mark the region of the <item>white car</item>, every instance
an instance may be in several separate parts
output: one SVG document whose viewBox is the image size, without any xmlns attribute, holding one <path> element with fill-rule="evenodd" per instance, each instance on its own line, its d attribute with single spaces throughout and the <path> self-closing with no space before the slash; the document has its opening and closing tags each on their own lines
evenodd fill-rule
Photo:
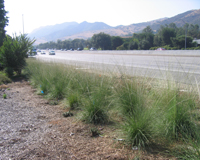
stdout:
<svg viewBox="0 0 200 160">
<path fill-rule="evenodd" d="M 93 47 L 89 49 L 91 50 L 90 51 L 98 50 L 97 49 Z"/>
<path fill-rule="evenodd" d="M 49 50 L 49 55 L 55 55 L 55 51 L 51 50 L 50 52 Z"/>
<path fill-rule="evenodd" d="M 46 52 L 45 51 L 41 51 L 41 54 L 46 54 Z"/>
</svg>

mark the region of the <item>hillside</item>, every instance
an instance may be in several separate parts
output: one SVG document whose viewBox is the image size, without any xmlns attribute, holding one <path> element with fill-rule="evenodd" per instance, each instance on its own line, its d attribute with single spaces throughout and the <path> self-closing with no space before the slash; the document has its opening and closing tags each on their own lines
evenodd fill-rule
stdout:
<svg viewBox="0 0 200 160">
<path fill-rule="evenodd" d="M 102 22 L 97 22 L 93 23 L 83 22 L 79 24 L 76 22 L 65 22 L 67 23 L 58 24 L 56 25 L 43 27 L 35 30 L 30 34 L 28 35 L 32 38 L 36 38 L 37 39 L 37 43 L 43 43 L 46 41 L 53 41 L 59 39 L 66 39 L 63 37 L 69 37 L 78 34 L 90 31 L 91 32 L 98 30 L 102 30 L 114 28 Z M 89 38 L 84 36 L 83 36 L 84 39 Z"/>
<path fill-rule="evenodd" d="M 116 27 L 112 27 L 102 22 L 89 23 L 85 21 L 79 24 L 76 22 L 68 22 L 51 26 L 47 26 L 39 28 L 35 30 L 31 33 L 28 35 L 32 38 L 36 38 L 37 40 L 35 44 L 43 43 L 46 42 L 51 41 L 55 41 L 58 39 L 64 40 L 67 39 L 73 39 L 78 38 L 87 39 L 98 33 L 103 32 L 112 36 L 120 36 L 131 35 L 134 33 L 139 32 L 147 26 L 149 25 L 155 31 L 156 31 L 161 27 L 159 26 L 172 23 L 176 23 L 177 27 L 183 26 L 185 23 L 194 24 L 198 24 L 200 27 L 200 9 L 196 10 L 193 10 L 182 13 L 170 18 L 163 18 L 147 22 L 133 24 L 126 26 L 121 25 Z"/>
<path fill-rule="evenodd" d="M 193 24 L 198 24 L 200 27 L 200 9 L 198 10 L 193 10 L 185 12 L 186 13 L 179 14 L 176 16 L 169 18 L 166 19 L 162 21 L 157 22 L 151 25 L 150 25 L 153 30 L 158 30 L 160 27 L 160 25 L 171 24 L 169 23 L 174 23 L 178 26 L 176 27 L 180 27 L 182 26 L 186 23 Z"/>
</svg>

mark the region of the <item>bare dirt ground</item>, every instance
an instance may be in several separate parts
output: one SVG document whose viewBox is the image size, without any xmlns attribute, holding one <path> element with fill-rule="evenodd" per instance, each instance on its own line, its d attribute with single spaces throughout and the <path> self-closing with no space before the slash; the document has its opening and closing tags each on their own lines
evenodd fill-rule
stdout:
<svg viewBox="0 0 200 160">
<path fill-rule="evenodd" d="M 107 126 L 98 126 L 103 134 L 103 137 L 92 137 L 90 132 L 91 126 L 80 121 L 79 121 L 74 117 L 69 117 L 67 118 L 63 117 L 63 112 L 65 111 L 61 105 L 50 105 L 46 99 L 41 96 L 36 94 L 34 89 L 25 81 L 12 82 L 6 86 L 0 88 L 0 159 L 5 160 L 32 159 L 36 160 L 43 159 L 62 159 L 60 160 L 69 159 L 134 159 L 138 152 L 124 147 L 124 145 L 120 145 L 121 142 L 116 141 L 115 136 L 112 132 L 114 128 Z M 163 159 L 161 156 L 143 155 L 141 159 Z M 7 95 L 6 99 L 3 98 L 3 94 Z"/>
</svg>

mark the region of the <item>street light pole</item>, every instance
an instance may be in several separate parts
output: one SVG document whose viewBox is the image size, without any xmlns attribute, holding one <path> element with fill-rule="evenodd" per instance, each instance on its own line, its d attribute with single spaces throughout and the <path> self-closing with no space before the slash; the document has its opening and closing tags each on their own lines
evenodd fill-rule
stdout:
<svg viewBox="0 0 200 160">
<path fill-rule="evenodd" d="M 187 37 L 187 28 L 185 28 L 185 49 L 186 51 L 186 47 Z M 182 18 L 181 20 L 186 24 L 186 23 Z"/>
<path fill-rule="evenodd" d="M 185 33 L 186 31 L 185 36 L 185 49 L 186 51 L 186 47 L 187 35 L 187 28 L 186 30 Z"/>
</svg>

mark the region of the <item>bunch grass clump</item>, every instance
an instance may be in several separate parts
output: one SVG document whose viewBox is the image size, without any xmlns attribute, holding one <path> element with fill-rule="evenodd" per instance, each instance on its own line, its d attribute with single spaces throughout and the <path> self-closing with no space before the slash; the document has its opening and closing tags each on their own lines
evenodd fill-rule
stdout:
<svg viewBox="0 0 200 160">
<path fill-rule="evenodd" d="M 97 86 L 93 86 L 90 91 L 89 97 L 86 97 L 83 101 L 83 108 L 84 112 L 83 115 L 83 119 L 90 123 L 97 124 L 104 124 L 109 122 L 109 114 L 108 116 L 109 110 L 110 110 L 112 105 L 111 94 L 111 88 L 108 82 L 109 82 L 107 78 L 106 80 L 100 77 L 98 81 Z"/>
<path fill-rule="evenodd" d="M 72 93 L 68 95 L 67 98 L 67 99 L 69 103 L 70 110 L 73 110 L 78 109 L 80 102 L 80 97 L 78 93 Z"/>
<path fill-rule="evenodd" d="M 146 105 L 148 96 L 145 93 L 144 89 L 143 82 L 139 81 L 135 78 L 130 79 L 130 78 L 125 77 L 124 79 L 120 79 L 115 87 L 116 105 L 124 120 L 122 127 L 123 130 L 125 135 L 126 141 L 133 146 L 137 146 L 139 148 L 144 148 L 148 146 L 151 143 L 153 135 L 152 127 L 153 117 L 151 113 L 151 109 L 150 107 Z"/>
<path fill-rule="evenodd" d="M 189 92 L 181 92 L 178 88 L 174 87 L 168 86 L 169 87 L 161 90 L 163 91 L 158 92 L 159 94 L 155 103 L 155 108 L 157 113 L 159 113 L 157 116 L 157 127 L 159 131 L 156 132 L 161 134 L 159 135 L 164 135 L 164 138 L 171 141 L 177 141 L 182 139 L 185 138 L 187 139 L 188 137 L 192 138 L 196 138 L 197 136 L 197 125 L 196 125 L 194 117 L 192 116 L 192 112 L 194 111 L 196 107 L 196 103 L 195 101 L 197 97 L 193 94 Z"/>
</svg>

